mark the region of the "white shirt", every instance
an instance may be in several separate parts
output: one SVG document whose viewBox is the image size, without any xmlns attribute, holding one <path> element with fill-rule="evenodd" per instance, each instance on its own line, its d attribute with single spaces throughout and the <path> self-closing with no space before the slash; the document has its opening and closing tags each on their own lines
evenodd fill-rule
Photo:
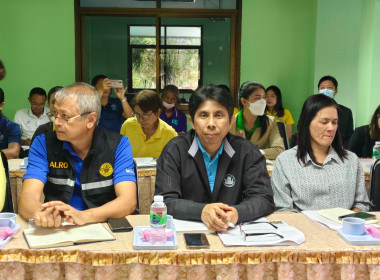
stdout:
<svg viewBox="0 0 380 280">
<path fill-rule="evenodd" d="M 50 108 L 44 107 L 44 111 L 42 114 L 39 118 L 32 113 L 31 108 L 25 108 L 17 111 L 14 118 L 14 122 L 20 125 L 21 130 L 22 134 L 21 139 L 33 138 L 32 137 L 36 129 L 41 125 L 46 123 L 50 121 L 46 114 L 51 111 L 48 109 Z"/>
</svg>

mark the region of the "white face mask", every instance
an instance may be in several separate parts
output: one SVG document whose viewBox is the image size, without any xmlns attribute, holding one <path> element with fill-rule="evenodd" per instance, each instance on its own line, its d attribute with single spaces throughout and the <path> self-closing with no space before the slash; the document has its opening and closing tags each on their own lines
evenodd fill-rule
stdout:
<svg viewBox="0 0 380 280">
<path fill-rule="evenodd" d="M 174 107 L 175 107 L 175 103 L 171 104 L 167 103 L 164 101 L 163 100 L 163 105 L 166 109 L 170 109 Z"/>
<path fill-rule="evenodd" d="M 255 101 L 257 102 L 250 103 L 249 107 L 248 107 L 251 113 L 256 116 L 262 116 L 264 114 L 266 106 L 266 101 L 265 99 L 261 99 L 259 100 Z M 248 99 L 247 102 L 249 102 Z"/>
</svg>

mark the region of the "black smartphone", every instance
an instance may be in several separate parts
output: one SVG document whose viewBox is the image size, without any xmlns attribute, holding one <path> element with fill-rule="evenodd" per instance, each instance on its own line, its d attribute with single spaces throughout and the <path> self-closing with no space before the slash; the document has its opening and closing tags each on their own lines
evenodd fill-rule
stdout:
<svg viewBox="0 0 380 280">
<path fill-rule="evenodd" d="M 186 241 L 186 247 L 190 249 L 197 249 L 210 248 L 210 245 L 206 236 L 204 233 L 184 233 L 185 243 Z"/>
<path fill-rule="evenodd" d="M 348 215 L 343 215 L 338 217 L 341 221 L 343 218 L 350 217 L 360 218 L 366 220 L 376 219 L 376 216 L 374 214 L 370 214 L 366 212 L 355 212 L 357 213 L 346 214 Z"/>
<path fill-rule="evenodd" d="M 129 222 L 126 218 L 109 218 L 107 222 L 112 232 L 129 232 L 133 230 L 133 228 Z"/>
</svg>

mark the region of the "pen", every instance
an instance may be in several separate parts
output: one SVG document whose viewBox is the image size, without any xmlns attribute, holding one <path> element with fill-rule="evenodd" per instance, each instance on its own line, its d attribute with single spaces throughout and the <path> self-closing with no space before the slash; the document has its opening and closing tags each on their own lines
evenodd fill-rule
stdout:
<svg viewBox="0 0 380 280">
<path fill-rule="evenodd" d="M 225 224 L 232 228 L 235 228 L 235 225 L 228 221 L 226 222 L 225 223 Z"/>
<path fill-rule="evenodd" d="M 29 219 L 28 220 L 29 223 L 34 223 L 35 225 L 35 222 L 33 218 Z M 67 222 L 66 218 L 62 218 L 62 219 L 61 223 Z"/>
</svg>

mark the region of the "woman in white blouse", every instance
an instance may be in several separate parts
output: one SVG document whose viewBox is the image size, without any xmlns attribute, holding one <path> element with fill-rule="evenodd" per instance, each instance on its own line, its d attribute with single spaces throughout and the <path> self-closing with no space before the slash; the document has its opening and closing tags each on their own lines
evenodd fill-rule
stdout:
<svg viewBox="0 0 380 280">
<path fill-rule="evenodd" d="M 334 100 L 321 94 L 317 94 L 309 97 L 304 103 L 299 122 L 299 134 L 297 146 L 280 154 L 277 158 L 272 174 L 271 180 L 274 196 L 277 211 L 292 211 L 315 210 L 340 207 L 357 211 L 367 211 L 370 205 L 364 184 L 364 174 L 358 158 L 354 153 L 344 150 L 338 128 L 338 105 Z"/>
</svg>

